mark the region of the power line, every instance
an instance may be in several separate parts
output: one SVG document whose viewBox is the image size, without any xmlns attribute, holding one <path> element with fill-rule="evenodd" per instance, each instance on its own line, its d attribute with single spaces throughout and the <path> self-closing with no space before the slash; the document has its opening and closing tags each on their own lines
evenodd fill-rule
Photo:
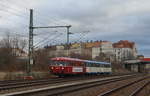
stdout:
<svg viewBox="0 0 150 96">
<path fill-rule="evenodd" d="M 90 31 L 88 30 L 89 31 L 77 32 L 75 33 L 79 33 L 78 36 L 80 33 L 80 36 L 78 40 L 75 40 L 75 42 L 76 42 L 80 41 L 78 42 L 82 41 L 83 37 L 86 37 L 86 34 L 87 36 Z"/>
<path fill-rule="evenodd" d="M 23 16 L 12 12 L 10 11 L 4 11 L 3 9 L 3 12 L 14 15 L 15 16 L 22 18 Z M 24 22 L 19 22 L 20 23 L 24 26 L 24 25 L 27 26 L 29 25 L 22 23 Z M 8 18 L 7 22 L 11 21 L 9 20 Z M 18 22 L 17 19 L 15 22 Z M 2 11 L 1 9 L 0 11 Z M 5 19 L 4 18 L 4 20 L 5 20 Z M 27 19 L 26 18 L 26 20 L 27 20 Z"/>
<path fill-rule="evenodd" d="M 54 33 L 52 32 L 50 32 L 46 30 L 47 32 L 42 33 L 44 32 L 42 31 L 41 31 L 35 34 L 36 36 L 39 35 L 37 36 L 41 35 L 45 35 L 47 34 Z M 55 31 L 54 32 L 59 32 L 57 30 Z"/>
<path fill-rule="evenodd" d="M 61 25 L 58 23 L 62 22 L 63 24 L 70 25 L 68 23 L 61 21 L 51 16 L 44 16 L 42 14 L 42 18 L 43 16 L 46 21 L 52 21 L 54 24 L 59 25 Z M 37 11 L 34 11 L 38 14 L 41 15 L 41 13 Z M 50 17 L 52 19 L 47 18 Z M 56 22 L 57 21 L 59 22 Z"/>
<path fill-rule="evenodd" d="M 21 8 L 18 8 L 18 9 L 11 6 L 7 6 L 8 4 L 7 5 L 3 3 L 0 3 L 1 6 L 3 6 L 3 9 L 1 10 L 0 11 L 3 12 L 10 14 L 14 16 L 16 16 L 23 19 L 28 20 L 28 17 L 26 16 L 25 15 L 25 13 L 23 13 L 25 11 L 19 10 L 17 10 Z M 20 22 L 18 23 L 22 23 L 22 25 L 28 26 L 28 25 L 23 23 L 24 22 Z M 13 16 L 8 16 L 11 17 Z M 21 14 L 24 14 L 24 15 L 23 15 Z M 9 19 L 9 21 L 10 21 L 10 20 Z M 16 22 L 16 21 L 15 20 L 15 22 Z"/>
<path fill-rule="evenodd" d="M 58 23 L 57 23 L 54 21 L 48 18 L 50 16 L 45 16 L 41 15 L 37 10 L 36 12 L 38 16 L 39 14 L 42 21 L 45 20 L 48 24 L 49 21 L 57 25 L 61 25 Z M 44 23 L 46 22 L 42 22 Z M 44 24 L 44 25 L 45 25 L 46 24 Z"/>
<path fill-rule="evenodd" d="M 14 14 L 15 16 L 24 17 L 24 15 L 17 14 L 15 12 L 19 12 L 19 13 L 22 13 L 23 12 L 17 9 L 12 7 L 9 7 L 3 4 L 3 6 L 5 6 L 6 8 L 11 8 L 11 10 L 14 9 L 13 11 L 15 10 L 15 12 L 9 11 L 7 10 L 8 13 Z M 43 16 L 43 15 L 40 16 L 44 17 L 44 20 L 47 22 L 47 21 L 51 21 L 53 23 L 57 25 L 61 25 L 59 23 L 56 23 L 56 21 L 59 21 L 60 22 L 60 20 L 58 20 L 56 18 L 53 18 L 51 17 L 51 19 L 45 19 L 51 16 Z M 37 10 L 36 13 L 41 14 Z M 43 26 L 43 22 L 41 22 L 41 20 L 40 20 L 40 24 L 42 23 Z M 67 24 L 64 21 L 63 23 Z M 6 12 L 5 10 L 4 12 Z M 44 21 L 42 20 L 42 21 Z M 26 17 L 25 18 L 26 18 Z M 53 19 L 53 20 L 52 20 Z M 61 21 L 62 22 L 62 21 Z"/>
<path fill-rule="evenodd" d="M 67 25 L 69 24 L 61 20 L 59 20 L 57 18 L 54 18 L 54 16 L 52 17 L 52 16 L 45 16 L 45 15 L 43 16 L 43 15 L 41 15 L 41 13 L 37 11 L 35 11 L 35 13 L 40 14 L 42 17 L 45 17 L 43 18 L 45 21 L 51 21 L 53 23 L 57 25 L 61 25 L 59 24 L 60 22 Z M 20 14 L 22 11 L 19 10 L 15 8 L 11 7 L 11 9 L 17 10 Z M 8 4 L 5 5 L 5 7 L 10 8 L 6 6 L 7 5 L 10 3 L 10 1 L 7 0 L 7 1 L 5 0 L 5 2 L 7 2 Z M 21 5 L 21 7 L 24 6 L 25 8 L 26 6 L 24 6 L 24 4 Z M 50 17 L 51 19 L 47 18 Z M 11 2 L 14 3 L 14 2 Z M 59 21 L 57 22 L 57 21 Z M 4 1 L 4 0 L 3 0 Z M 4 2 L 3 2 L 4 3 Z M 13 4 L 14 5 L 14 4 Z M 17 5 L 16 5 L 17 6 Z M 42 20 L 43 21 L 43 20 Z M 40 21 L 41 22 L 41 21 Z"/>
<path fill-rule="evenodd" d="M 47 44 L 49 41 L 54 40 L 58 38 L 60 38 L 58 37 L 62 35 L 63 34 L 59 34 L 54 37 L 50 39 L 45 40 L 45 41 L 38 45 L 34 46 L 35 48 L 43 45 Z"/>
<path fill-rule="evenodd" d="M 20 11 L 17 9 L 9 6 L 9 7 L 1 3 L 2 6 L 6 8 L 2 10 L 0 10 L 2 12 L 4 12 L 10 14 L 14 16 L 16 16 L 23 19 L 28 20 L 28 17 L 24 15 L 20 14 L 21 13 L 23 12 L 21 11 Z M 20 22 L 17 20 L 16 19 L 15 23 L 18 22 L 19 24 L 17 25 L 23 25 L 20 27 L 24 27 L 23 26 L 27 28 L 28 28 L 28 25 L 22 22 Z M 12 23 L 10 21 L 12 20 L 6 19 L 7 21 L 5 22 Z M 13 16 L 8 16 L 11 17 Z M 14 29 L 16 29 L 15 27 Z M 7 10 L 8 9 L 10 10 Z M 4 20 L 5 20 L 5 19 L 4 18 Z"/>
<path fill-rule="evenodd" d="M 22 13 L 24 11 L 21 11 L 15 8 L 6 6 L 7 5 L 1 4 L 0 5 L 6 8 L 1 10 L 0 11 L 11 13 L 19 17 L 27 19 L 29 19 L 25 16 L 17 13 Z M 8 11 L 8 9 L 9 9 L 9 10 Z"/>
<path fill-rule="evenodd" d="M 38 32 L 38 33 L 36 32 L 36 34 L 35 34 L 35 41 L 38 41 L 38 42 L 43 40 L 43 38 L 46 38 L 47 36 L 51 35 L 51 36 L 56 34 L 56 32 L 58 32 L 58 31 L 47 31 L 47 32 L 44 31 L 40 31 L 41 33 Z M 47 39 L 44 39 L 47 40 Z M 37 42 L 34 42 L 37 43 Z M 42 35 L 42 37 L 41 36 Z M 55 33 L 54 33 L 55 32 Z M 46 33 L 46 34 L 45 33 Z M 44 36 L 44 37 L 43 36 Z"/>
<path fill-rule="evenodd" d="M 49 36 L 45 35 L 47 36 L 40 41 L 33 46 L 36 46 L 43 42 L 49 38 L 50 38 L 50 37 L 52 34 L 47 35 Z"/>
</svg>

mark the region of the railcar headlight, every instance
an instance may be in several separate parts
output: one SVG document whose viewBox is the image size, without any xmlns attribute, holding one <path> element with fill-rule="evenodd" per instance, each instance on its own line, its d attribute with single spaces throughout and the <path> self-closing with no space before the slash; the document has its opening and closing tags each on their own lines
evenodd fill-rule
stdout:
<svg viewBox="0 0 150 96">
<path fill-rule="evenodd" d="M 61 68 L 64 69 L 64 67 Z"/>
<path fill-rule="evenodd" d="M 50 68 L 53 69 L 53 67 Z"/>
</svg>

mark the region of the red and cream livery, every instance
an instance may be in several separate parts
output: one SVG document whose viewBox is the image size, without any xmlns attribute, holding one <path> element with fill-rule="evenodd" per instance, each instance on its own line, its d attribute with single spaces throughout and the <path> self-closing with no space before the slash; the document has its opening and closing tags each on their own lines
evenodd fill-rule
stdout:
<svg viewBox="0 0 150 96">
<path fill-rule="evenodd" d="M 87 60 L 75 59 L 76 58 L 61 57 L 57 57 L 55 58 L 51 58 L 49 66 L 50 72 L 53 74 L 61 76 L 66 75 L 70 75 L 85 74 L 94 74 L 107 73 L 111 73 L 111 63 L 103 62 L 99 62 Z"/>
</svg>

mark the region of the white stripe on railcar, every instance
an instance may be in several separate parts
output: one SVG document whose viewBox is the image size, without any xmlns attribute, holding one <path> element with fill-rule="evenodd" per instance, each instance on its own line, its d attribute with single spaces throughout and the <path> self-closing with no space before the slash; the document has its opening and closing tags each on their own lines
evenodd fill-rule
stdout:
<svg viewBox="0 0 150 96">
<path fill-rule="evenodd" d="M 73 67 L 72 70 L 72 72 L 83 72 L 83 67 Z"/>
<path fill-rule="evenodd" d="M 86 67 L 86 72 L 89 73 L 98 73 L 111 72 L 111 68 L 107 68 L 99 67 Z"/>
</svg>

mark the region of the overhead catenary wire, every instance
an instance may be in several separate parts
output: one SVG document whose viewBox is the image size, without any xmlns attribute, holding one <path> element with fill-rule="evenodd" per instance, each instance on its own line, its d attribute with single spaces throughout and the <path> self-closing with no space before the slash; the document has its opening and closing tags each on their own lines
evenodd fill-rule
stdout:
<svg viewBox="0 0 150 96">
<path fill-rule="evenodd" d="M 5 12 L 6 13 L 11 14 L 15 16 L 17 16 L 21 18 L 25 18 L 23 19 L 28 20 L 29 19 L 28 16 L 25 16 L 25 13 L 24 14 L 22 10 L 27 10 L 27 8 L 25 8 L 21 10 L 15 9 L 17 8 L 11 7 L 9 6 L 8 8 L 8 6 L 4 4 L 0 4 L 1 5 L 6 8 L 2 9 L 4 10 L 0 10 L 1 11 Z M 41 25 L 41 22 L 37 22 L 40 23 Z M 28 26 L 27 23 L 26 25 Z M 23 13 L 24 15 L 22 15 Z M 20 9 L 20 8 L 19 7 L 19 9 Z M 7 10 L 8 9 L 10 10 Z M 42 24 L 43 24 L 43 23 L 42 22 Z"/>
<path fill-rule="evenodd" d="M 5 22 L 7 22 L 7 25 L 10 23 L 11 24 L 10 20 L 11 21 L 10 17 L 12 18 L 14 16 L 21 18 L 21 19 L 29 20 L 27 19 L 27 17 L 23 15 L 20 14 L 18 11 L 18 10 L 16 11 L 17 10 L 9 6 L 9 7 L 3 4 L 3 3 L 0 3 L 1 6 L 4 7 L 3 10 L 0 10 L 0 12 L 2 12 L 5 13 L 10 14 L 5 16 L 5 17 L 2 16 L 3 20 L 5 20 Z M 26 23 L 24 23 L 17 20 L 14 22 L 17 23 L 17 25 L 18 25 L 25 28 L 27 28 L 29 26 Z M 11 29 L 9 28 L 10 30 L 12 30 L 12 28 Z M 6 17 L 6 16 L 9 16 L 9 17 Z M 16 28 L 13 28 L 13 29 L 16 29 Z M 8 10 L 9 9 L 9 10 Z M 7 28 L 8 29 L 8 28 Z"/>
<path fill-rule="evenodd" d="M 57 25 L 60 25 L 60 22 L 67 25 L 69 24 L 61 20 L 56 19 L 54 16 L 53 17 L 52 16 L 44 16 L 39 12 L 37 10 L 35 10 L 35 13 L 39 14 L 41 16 L 43 17 L 43 19 L 45 19 L 45 21 L 51 21 Z M 11 1 L 8 1 L 8 0 L 2 0 L 1 2 L 3 2 L 4 3 L 5 2 L 6 5 L 5 6 L 11 3 Z M 19 12 L 19 10 L 15 8 L 11 7 L 11 9 L 17 10 L 20 14 L 22 11 L 21 9 L 20 12 Z M 25 8 L 27 9 L 26 6 L 24 6 L 24 4 L 21 4 L 22 9 L 24 7 Z M 58 21 L 58 23 L 55 22 Z M 12 3 L 14 3 L 13 1 Z M 18 6 L 18 5 L 15 5 Z M 42 21 L 44 21 L 42 20 Z M 24 3 L 24 2 L 23 3 Z M 7 3 L 7 4 L 6 3 Z M 14 4 L 13 4 L 14 5 Z M 23 7 L 22 7 L 23 6 Z M 19 9 L 20 9 L 20 8 Z M 50 18 L 49 18 L 50 17 Z"/>
<path fill-rule="evenodd" d="M 36 10 L 35 9 L 35 13 L 38 14 L 40 15 L 38 16 L 42 16 L 44 20 L 49 21 L 50 21 L 55 24 L 58 25 L 62 25 L 66 24 L 64 25 L 69 25 L 69 24 L 61 20 L 58 20 L 57 17 L 56 19 L 54 15 L 53 17 L 49 15 L 50 16 L 44 16 L 39 12 Z M 59 22 L 56 22 L 57 21 Z M 62 24 L 61 24 L 61 23 L 62 23 Z"/>
<path fill-rule="evenodd" d="M 38 45 L 34 46 L 34 48 L 37 48 L 46 44 L 51 41 L 51 42 L 56 39 L 60 37 L 58 36 L 62 36 L 62 34 L 58 34 L 52 38 L 46 40 Z"/>
<path fill-rule="evenodd" d="M 37 30 L 36 31 L 34 35 L 34 40 L 35 38 L 34 42 L 35 41 L 34 43 L 37 43 L 43 40 L 43 38 L 45 38 L 50 35 L 52 36 L 56 34 L 57 34 L 58 31 L 54 30 L 55 31 L 47 31 L 46 29 L 42 29 L 42 31 L 40 30 L 41 31 Z M 47 40 L 46 38 L 45 40 Z M 43 32 L 43 30 L 44 30 L 44 31 Z M 37 32 L 38 31 L 40 32 Z M 51 38 L 51 37 L 50 36 L 50 38 Z"/>
<path fill-rule="evenodd" d="M 0 10 L 1 11 L 10 13 L 14 14 L 19 17 L 23 18 L 28 19 L 25 15 L 25 14 L 26 13 L 21 13 L 23 12 L 24 12 L 24 11 L 16 9 L 16 8 L 9 6 L 8 6 L 4 4 L 0 3 L 0 5 L 4 8 Z M 23 16 L 22 14 L 23 14 L 24 14 Z"/>
<path fill-rule="evenodd" d="M 23 17 L 21 15 L 15 14 L 9 11 L 6 12 L 11 13 L 16 16 Z"/>
<path fill-rule="evenodd" d="M 4 12 L 12 15 L 15 16 L 28 20 L 29 19 L 28 16 L 22 15 L 26 13 L 20 11 L 23 9 L 19 10 L 17 9 L 12 6 L 7 6 L 3 4 L 3 5 L 5 8 L 6 9 L 2 10 Z M 44 21 L 48 23 L 49 23 L 48 20 L 55 24 L 60 25 L 60 23 L 55 23 L 56 21 L 60 21 L 56 19 L 56 18 L 52 20 L 51 21 L 51 17 L 50 20 L 48 17 L 50 16 L 44 16 L 40 15 L 43 19 L 42 20 L 42 24 L 40 19 L 40 23 L 38 21 L 38 24 L 44 25 L 43 24 Z M 23 23 L 22 25 L 25 25 L 26 28 L 28 28 L 28 25 Z M 5 10 L 9 8 L 11 10 Z M 63 23 L 65 23 L 64 21 Z M 16 34 L 18 34 L 17 32 Z M 51 23 L 50 22 L 50 24 L 51 24 Z M 35 24 L 35 26 L 36 26 L 36 25 Z M 21 36 L 21 35 L 20 34 L 20 36 Z"/>
<path fill-rule="evenodd" d="M 28 20 L 27 17 L 25 19 L 24 15 L 21 15 L 16 13 L 9 10 L 10 11 L 6 10 L 3 10 L 3 12 L 8 12 L 6 13 L 10 14 L 14 16 L 17 16 L 21 18 L 24 17 L 24 19 Z M 21 24 L 20 24 L 22 22 L 19 22 L 18 26 L 19 25 L 22 25 L 23 28 L 23 26 L 27 28 L 28 28 L 28 25 L 23 23 Z M 9 21 L 11 21 L 7 19 L 7 22 L 10 23 Z M 6 7 L 6 6 L 5 5 L 5 7 Z M 1 11 L 2 11 L 2 10 L 1 9 Z M 16 21 L 15 22 L 16 24 Z M 16 29 L 16 28 L 15 27 L 15 29 Z M 17 34 L 18 34 L 18 33 L 17 32 Z"/>
<path fill-rule="evenodd" d="M 47 34 L 45 38 L 42 38 L 42 40 L 36 43 L 34 46 L 36 46 L 48 39 L 51 38 L 49 37 L 53 35 L 54 34 L 49 34 L 48 36 Z"/>
<path fill-rule="evenodd" d="M 72 42 L 79 42 L 84 41 L 82 40 L 87 36 L 90 31 L 88 30 L 89 31 L 76 32 L 71 32 L 73 35 L 74 33 L 73 37 L 76 33 L 78 33 L 76 37 L 78 37 L 73 39 L 72 38 Z M 83 38 L 83 37 L 84 37 L 84 38 Z"/>
<path fill-rule="evenodd" d="M 40 14 L 40 12 L 37 11 L 34 12 L 40 14 L 41 17 L 44 17 L 43 19 L 46 21 L 51 21 L 53 23 L 57 25 L 60 25 L 60 22 L 56 23 L 56 21 L 60 21 L 60 20 L 58 20 L 55 18 L 54 17 L 53 18 L 49 16 L 43 16 Z M 14 9 L 17 13 L 22 13 L 22 11 L 20 11 L 17 9 L 12 7 L 8 7 L 6 5 L 2 5 L 5 6 L 6 8 L 11 8 L 11 9 Z M 25 17 L 23 15 L 20 15 L 20 14 L 15 14 L 15 15 L 17 15 L 17 16 L 22 16 L 22 17 Z M 48 17 L 50 17 L 51 19 L 47 19 Z M 63 23 L 65 23 L 67 25 L 64 21 Z M 54 19 L 52 20 L 52 19 Z M 41 21 L 40 22 L 41 23 Z M 11 12 L 12 13 L 12 12 Z M 13 13 L 14 14 L 14 13 Z M 43 21 L 43 20 L 42 20 Z M 61 22 L 62 22 L 62 21 Z M 39 22 L 38 23 L 39 23 Z M 42 24 L 43 24 L 43 23 Z"/>
<path fill-rule="evenodd" d="M 59 41 L 55 39 L 60 38 L 59 36 L 56 36 L 57 38 L 54 37 L 51 39 L 46 40 L 48 41 L 42 40 L 46 42 L 42 43 L 42 41 L 40 45 L 35 45 L 37 46 L 34 45 L 35 48 L 37 48 L 48 43 L 50 41 L 52 43 L 57 42 L 55 41 Z M 86 37 L 84 36 L 87 35 L 89 31 L 84 31 L 86 32 L 76 32 L 79 33 L 84 34 L 82 36 Z M 83 41 L 81 39 L 83 39 L 81 36 L 80 39 L 77 40 L 73 42 L 78 42 Z M 61 35 L 61 34 L 60 33 L 60 35 Z M 61 39 L 61 41 L 62 41 L 62 40 Z"/>
</svg>

